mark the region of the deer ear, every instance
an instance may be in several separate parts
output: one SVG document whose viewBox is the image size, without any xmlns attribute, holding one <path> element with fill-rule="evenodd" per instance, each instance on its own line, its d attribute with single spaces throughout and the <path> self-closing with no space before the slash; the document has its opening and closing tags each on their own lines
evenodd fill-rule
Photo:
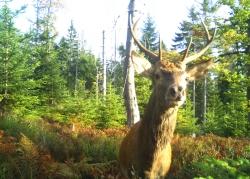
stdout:
<svg viewBox="0 0 250 179">
<path fill-rule="evenodd" d="M 187 72 L 189 81 L 194 81 L 192 80 L 198 79 L 204 76 L 213 65 L 213 61 L 211 60 L 207 60 L 209 61 L 203 61 L 199 63 L 192 65 L 191 66 L 187 68 Z"/>
<path fill-rule="evenodd" d="M 146 77 L 150 77 L 152 73 L 152 65 L 148 60 L 143 57 L 139 56 L 136 52 L 132 51 L 132 62 L 134 66 L 135 71 L 140 75 L 142 75 Z"/>
</svg>

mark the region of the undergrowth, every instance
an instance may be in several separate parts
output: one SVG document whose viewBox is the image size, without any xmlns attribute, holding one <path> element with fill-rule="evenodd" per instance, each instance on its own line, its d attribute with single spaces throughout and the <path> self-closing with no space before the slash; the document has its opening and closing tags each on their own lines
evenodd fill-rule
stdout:
<svg viewBox="0 0 250 179">
<path fill-rule="evenodd" d="M 117 160 L 118 151 L 121 140 L 128 130 L 124 128 L 115 128 L 99 129 L 87 127 L 80 123 L 74 122 L 68 124 L 56 122 L 44 119 L 27 121 L 8 117 L 0 121 L 0 178 L 83 178 L 113 178 L 119 174 L 119 170 Z M 172 142 L 173 152 L 173 158 L 170 172 L 167 178 L 206 178 L 210 177 L 217 178 L 224 176 L 228 178 L 246 177 L 249 173 L 250 147 L 249 139 L 224 138 L 209 134 L 211 135 L 201 136 L 194 138 L 186 136 L 176 136 Z M 216 168 L 220 168 L 220 172 L 217 172 L 218 175 L 207 175 Z M 226 176 L 224 173 L 230 173 Z"/>
<path fill-rule="evenodd" d="M 209 135 L 196 137 L 195 138 L 191 137 L 184 136 L 180 137 L 175 137 L 172 144 L 173 152 L 173 158 L 171 167 L 170 172 L 170 178 L 193 178 L 198 174 L 196 168 L 194 164 L 198 162 L 206 162 L 206 158 L 213 158 L 217 160 L 229 159 L 236 160 L 239 158 L 244 158 L 250 160 L 250 153 L 249 146 L 250 148 L 250 143 L 249 139 L 241 139 L 220 137 L 210 134 Z"/>
<path fill-rule="evenodd" d="M 232 159 L 227 159 L 221 160 L 213 158 L 209 157 L 211 158 L 207 158 L 202 161 L 194 163 L 193 166 L 195 170 L 196 175 L 195 179 L 202 178 L 220 179 L 229 178 L 246 179 L 250 179 L 250 160 L 249 160 L 245 158 L 238 158 L 234 160 Z"/>
</svg>

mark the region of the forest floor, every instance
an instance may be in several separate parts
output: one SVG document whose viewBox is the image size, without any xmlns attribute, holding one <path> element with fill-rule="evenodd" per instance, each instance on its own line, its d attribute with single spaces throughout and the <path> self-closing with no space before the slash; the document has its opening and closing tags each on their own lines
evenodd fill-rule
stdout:
<svg viewBox="0 0 250 179">
<path fill-rule="evenodd" d="M 80 123 L 64 124 L 48 120 L 42 120 L 28 123 L 10 119 L 4 121 L 0 121 L 0 178 L 62 178 L 115 178 L 119 173 L 117 158 L 120 143 L 125 134 L 129 130 L 125 128 L 120 128 L 98 129 L 89 127 L 87 128 Z M 172 143 L 173 149 L 173 161 L 170 172 L 169 178 L 193 178 L 199 174 L 202 176 L 201 170 L 197 168 L 194 164 L 208 157 L 212 157 L 219 160 L 228 159 L 234 159 L 243 158 L 250 161 L 250 140 L 248 139 L 224 138 L 210 134 L 203 136 L 196 137 L 186 136 L 180 136 L 176 135 Z M 247 175 L 250 175 L 250 163 L 239 173 L 234 173 L 231 175 L 239 175 L 248 178 Z"/>
</svg>

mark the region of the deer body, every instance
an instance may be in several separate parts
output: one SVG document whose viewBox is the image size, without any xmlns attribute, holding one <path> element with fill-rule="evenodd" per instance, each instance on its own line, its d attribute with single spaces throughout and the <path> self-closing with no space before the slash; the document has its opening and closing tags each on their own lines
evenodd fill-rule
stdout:
<svg viewBox="0 0 250 179">
<path fill-rule="evenodd" d="M 166 100 L 167 96 L 172 92 L 168 88 L 168 82 L 164 83 L 161 81 L 154 81 L 154 88 L 144 114 L 144 118 L 133 126 L 128 134 L 123 141 L 121 145 L 120 152 L 120 157 L 119 155 L 122 170 L 125 174 L 127 178 L 131 178 L 131 171 L 135 170 L 134 174 L 142 177 L 155 178 L 158 176 L 165 176 L 170 167 L 171 159 L 171 147 L 170 145 L 176 123 L 176 118 L 179 104 L 180 106 L 185 100 L 184 92 L 185 94 L 185 87 L 179 92 L 183 94 L 179 99 L 175 105 L 170 99 Z M 179 84 L 178 86 L 185 86 L 185 80 L 181 80 L 186 76 L 179 75 L 175 75 L 177 79 L 171 79 L 167 78 L 170 82 L 173 80 L 183 82 L 184 84 Z M 159 61 L 156 68 L 155 74 L 162 73 L 156 69 L 158 69 L 165 67 L 170 64 Z M 179 71 L 175 72 L 178 73 Z"/>
<path fill-rule="evenodd" d="M 148 77 L 152 80 L 153 88 L 148 104 L 145 109 L 143 119 L 134 125 L 130 130 L 122 142 L 120 147 L 119 156 L 119 161 L 122 174 L 126 178 L 135 178 L 139 177 L 152 179 L 165 177 L 170 167 L 171 161 L 171 142 L 175 128 L 178 109 L 184 102 L 186 97 L 186 89 L 188 81 L 192 80 L 204 75 L 211 66 L 213 61 L 209 60 L 200 62 L 187 68 L 186 64 L 201 56 L 209 47 L 215 35 L 215 32 L 213 36 L 207 35 L 208 43 L 204 49 L 199 53 L 187 58 L 187 54 L 190 44 L 186 52 L 182 61 L 171 62 L 167 59 L 162 59 L 161 54 L 161 47 L 159 50 L 159 56 L 144 47 L 136 38 L 131 27 L 130 27 L 133 38 L 138 46 L 146 55 L 150 57 L 150 61 L 132 54 L 132 59 L 135 69 L 138 73 Z M 208 31 L 203 23 L 207 34 Z"/>
<path fill-rule="evenodd" d="M 120 161 L 125 166 L 121 166 L 123 172 L 127 178 L 132 178 L 132 170 L 135 174 L 137 176 L 145 177 L 145 173 L 148 178 L 155 178 L 158 176 L 165 176 L 170 167 L 171 159 L 171 148 L 170 144 L 171 140 L 171 136 L 173 136 L 173 132 L 175 127 L 177 109 L 173 108 L 170 108 L 164 111 L 161 111 L 157 114 L 152 114 L 151 119 L 157 119 L 158 123 L 151 126 L 152 124 L 146 121 L 148 119 L 144 119 L 133 126 L 128 134 L 123 141 L 120 152 Z"/>
</svg>

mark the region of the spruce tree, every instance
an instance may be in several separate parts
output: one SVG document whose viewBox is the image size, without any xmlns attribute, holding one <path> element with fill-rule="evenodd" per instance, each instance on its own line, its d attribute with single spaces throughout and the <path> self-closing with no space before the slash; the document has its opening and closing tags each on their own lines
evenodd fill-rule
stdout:
<svg viewBox="0 0 250 179">
<path fill-rule="evenodd" d="M 100 65 L 92 53 L 90 52 L 85 51 L 83 46 L 80 50 L 79 47 L 79 42 L 77 36 L 78 36 L 76 31 L 73 25 L 73 23 L 72 22 L 68 30 L 68 33 L 67 37 L 63 37 L 60 41 L 57 48 L 58 56 L 61 66 L 61 73 L 63 77 L 66 82 L 67 89 L 69 92 L 70 96 L 77 96 L 81 94 L 85 90 L 91 90 L 96 79 L 97 72 L 97 68 Z"/>
<path fill-rule="evenodd" d="M 250 13 L 249 15 L 250 6 L 249 1 L 229 1 L 223 0 L 219 2 L 219 5 L 227 6 L 231 12 L 228 18 L 224 19 L 219 22 L 220 30 L 219 29 L 220 40 L 218 43 L 219 53 L 220 51 L 219 60 L 220 64 L 219 69 L 220 80 L 219 87 L 220 97 L 222 100 L 225 109 L 224 110 L 228 112 L 225 129 L 225 135 L 236 135 L 241 136 L 244 134 L 250 134 L 245 130 L 249 130 L 250 112 L 249 113 L 250 105 L 249 101 L 250 95 L 249 78 L 250 70 L 249 66 L 250 62 L 249 59 L 250 40 L 249 42 L 250 30 Z"/>
<path fill-rule="evenodd" d="M 142 30 L 142 37 L 141 41 L 144 46 L 148 49 L 152 51 L 154 51 L 158 50 L 159 45 L 158 38 L 158 33 L 156 31 L 155 23 L 152 17 L 148 15 L 144 24 L 144 26 Z"/>
<path fill-rule="evenodd" d="M 68 31 L 68 36 L 67 38 L 69 47 L 68 52 L 69 52 L 68 67 L 68 74 L 67 83 L 68 87 L 72 93 L 76 96 L 77 94 L 78 79 L 79 63 L 79 44 L 76 30 L 73 24 L 73 22 L 72 20 L 69 28 Z"/>
<path fill-rule="evenodd" d="M 55 48 L 56 46 L 54 42 L 56 37 L 56 33 L 54 27 L 54 15 L 56 7 L 55 1 L 49 0 L 45 1 L 37 0 L 39 6 L 36 6 L 37 12 L 37 17 L 36 22 L 34 28 L 36 33 L 35 37 L 36 51 L 35 56 L 35 60 L 39 62 L 39 66 L 35 69 L 35 73 L 34 77 L 39 84 L 37 91 L 42 104 L 47 105 L 54 105 L 62 99 L 65 89 L 65 82 L 62 77 L 60 69 L 60 63 L 57 59 L 57 55 Z"/>
<path fill-rule="evenodd" d="M 15 109 L 20 108 L 18 113 L 22 113 L 34 104 L 34 100 L 32 93 L 33 88 L 34 89 L 34 85 L 32 78 L 31 78 L 34 67 L 29 61 L 31 57 L 30 54 L 28 39 L 27 37 L 23 35 L 15 28 L 14 23 L 15 18 L 24 10 L 24 7 L 16 11 L 12 11 L 9 7 L 9 1 L 5 1 L 1 7 L 0 12 L 0 72 L 1 76 L 0 81 L 0 108 L 1 116 Z"/>
</svg>

